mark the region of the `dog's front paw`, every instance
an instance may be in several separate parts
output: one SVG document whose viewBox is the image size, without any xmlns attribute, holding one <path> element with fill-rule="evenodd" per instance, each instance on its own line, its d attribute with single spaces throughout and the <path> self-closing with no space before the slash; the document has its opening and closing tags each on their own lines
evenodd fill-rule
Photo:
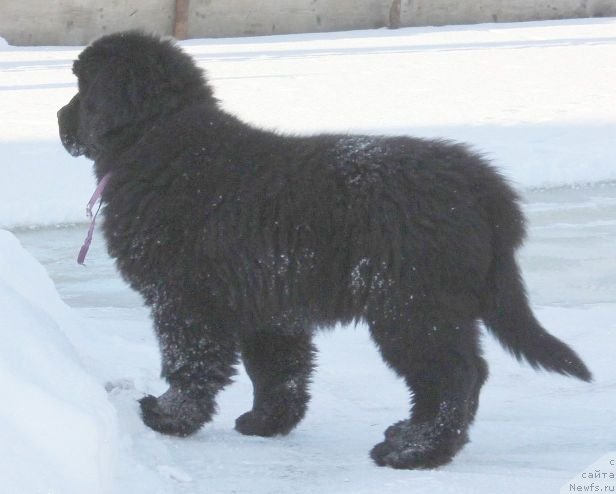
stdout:
<svg viewBox="0 0 616 494">
<path fill-rule="evenodd" d="M 162 433 L 181 437 L 185 437 L 197 432 L 206 421 L 209 420 L 209 414 L 206 413 L 203 408 L 193 401 L 185 399 L 181 400 L 171 398 L 169 391 L 159 398 L 149 395 L 139 400 L 143 422 L 149 427 L 154 430 Z"/>
<path fill-rule="evenodd" d="M 253 410 L 243 414 L 236 419 L 235 429 L 239 432 L 245 435 L 255 435 L 265 437 L 269 437 L 277 435 L 286 435 L 296 426 L 303 416 L 303 410 L 299 411 L 286 410 L 282 413 L 276 414 L 267 413 L 263 411 Z"/>
<path fill-rule="evenodd" d="M 466 433 L 455 431 L 451 433 L 432 423 L 414 424 L 409 420 L 405 420 L 391 426 L 385 431 L 385 440 L 374 447 L 371 452 L 371 457 L 378 466 L 387 466 L 398 469 L 432 469 L 449 463 L 455 455 L 467 441 Z"/>
<path fill-rule="evenodd" d="M 269 420 L 265 414 L 253 411 L 250 411 L 243 414 L 236 419 L 235 428 L 237 431 L 245 435 L 254 435 L 268 437 L 275 435 L 278 433 L 274 424 Z"/>
</svg>

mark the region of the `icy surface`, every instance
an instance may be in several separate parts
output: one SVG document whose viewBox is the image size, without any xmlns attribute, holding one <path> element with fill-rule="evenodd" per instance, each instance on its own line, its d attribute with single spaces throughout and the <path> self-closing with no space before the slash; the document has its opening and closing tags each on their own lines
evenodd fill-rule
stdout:
<svg viewBox="0 0 616 494">
<path fill-rule="evenodd" d="M 562 485 L 607 452 L 616 450 L 616 374 L 614 364 L 616 341 L 616 104 L 616 33 L 616 19 L 373 31 L 229 40 L 193 40 L 184 44 L 208 71 L 225 108 L 256 124 L 295 133 L 335 132 L 400 133 L 464 140 L 483 151 L 522 189 L 530 223 L 529 240 L 519 256 L 535 310 L 547 329 L 576 348 L 596 376 L 593 385 L 533 371 L 512 361 L 488 336 L 484 340 L 491 376 L 483 391 L 476 424 L 470 431 L 471 442 L 451 465 L 437 471 L 411 472 L 378 468 L 369 461 L 368 450 L 382 439 L 384 429 L 408 415 L 408 398 L 404 386 L 381 362 L 363 326 L 319 335 L 319 368 L 312 386 L 314 396 L 307 417 L 289 437 L 272 439 L 245 437 L 233 431 L 234 419 L 251 407 L 251 386 L 243 371 L 219 399 L 220 414 L 196 436 L 186 439 L 166 438 L 142 426 L 135 400 L 167 389 L 158 377 L 159 357 L 147 313 L 137 296 L 121 282 L 97 235 L 85 269 L 74 262 L 87 227 L 41 226 L 85 221 L 84 206 L 94 187 L 90 162 L 66 155 L 58 141 L 55 113 L 76 91 L 69 65 L 79 49 L 0 47 L 0 171 L 0 225 L 14 230 L 26 248 L 44 265 L 71 311 L 58 301 L 49 282 L 6 232 L 0 235 L 1 332 L 0 369 L 5 407 L 0 413 L 0 491 L 12 494 L 102 492 L 116 494 L 269 493 L 541 493 L 558 492 Z M 102 388 L 119 418 L 114 425 Z M 84 447 L 73 448 L 77 436 L 83 437 Z M 106 438 L 118 432 L 119 443 Z M 100 461 L 92 453 L 99 447 Z"/>
</svg>

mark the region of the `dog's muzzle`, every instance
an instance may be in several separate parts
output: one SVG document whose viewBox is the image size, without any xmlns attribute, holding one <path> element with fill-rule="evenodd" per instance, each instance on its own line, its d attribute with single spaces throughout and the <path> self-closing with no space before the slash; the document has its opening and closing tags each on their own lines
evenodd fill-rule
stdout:
<svg viewBox="0 0 616 494">
<path fill-rule="evenodd" d="M 86 151 L 86 147 L 80 143 L 77 137 L 78 121 L 78 107 L 79 103 L 77 94 L 71 101 L 57 112 L 59 131 L 59 135 L 62 143 L 66 150 L 74 157 L 84 155 Z"/>
</svg>

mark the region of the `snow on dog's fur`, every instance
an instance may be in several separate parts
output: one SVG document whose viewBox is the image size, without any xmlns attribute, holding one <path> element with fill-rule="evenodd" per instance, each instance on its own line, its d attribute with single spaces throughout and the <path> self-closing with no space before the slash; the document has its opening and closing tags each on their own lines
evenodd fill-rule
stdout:
<svg viewBox="0 0 616 494">
<path fill-rule="evenodd" d="M 74 65 L 80 92 L 59 112 L 60 134 L 67 150 L 93 158 L 98 179 L 112 173 L 103 197 L 105 237 L 120 272 L 151 308 L 162 355 L 162 374 L 170 386 L 161 397 L 148 396 L 140 402 L 144 422 L 156 431 L 181 436 L 192 434 L 213 417 L 216 394 L 230 382 L 240 354 L 254 387 L 253 409 L 237 418 L 236 429 L 245 434 L 267 436 L 289 433 L 305 415 L 315 354 L 312 338 L 315 328 L 365 319 L 385 362 L 403 378 L 413 395 L 412 416 L 387 428 L 384 441 L 372 448 L 374 462 L 398 468 L 430 468 L 445 464 L 464 446 L 477 409 L 480 389 L 489 374 L 479 346 L 478 320 L 482 320 L 510 352 L 534 366 L 590 381 L 590 371 L 569 347 L 545 331 L 531 313 L 514 255 L 524 238 L 524 222 L 515 193 L 488 163 L 462 145 L 439 140 L 325 134 L 308 137 L 281 135 L 249 126 L 220 108 L 205 78 L 190 57 L 171 42 L 135 32 L 106 35 L 84 50 Z"/>
</svg>

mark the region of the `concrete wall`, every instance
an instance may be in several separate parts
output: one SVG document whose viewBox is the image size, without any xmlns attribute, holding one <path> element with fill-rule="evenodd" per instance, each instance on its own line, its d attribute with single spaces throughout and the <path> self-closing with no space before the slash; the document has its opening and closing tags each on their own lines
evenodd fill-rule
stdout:
<svg viewBox="0 0 616 494">
<path fill-rule="evenodd" d="M 333 31 L 382 27 L 387 25 L 388 13 L 391 0 L 262 0 L 258 1 L 244 0 L 191 0 L 189 31 L 190 37 L 213 36 L 231 36 Z"/>
<path fill-rule="evenodd" d="M 120 30 L 139 28 L 162 34 L 168 34 L 172 32 L 174 5 L 173 0 L 110 0 L 106 1 L 84 0 L 0 0 L 0 36 L 6 39 L 9 43 L 17 45 L 83 45 L 103 34 Z"/>
<path fill-rule="evenodd" d="M 467 24 L 487 22 L 507 22 L 587 17 L 605 17 L 616 16 L 616 0 L 467 0 L 434 0 L 403 0 L 402 19 L 402 24 L 408 26 L 458 24 Z"/>
<path fill-rule="evenodd" d="M 103 34 L 124 29 L 137 28 L 160 34 L 171 34 L 173 30 L 174 0 L 0 0 L 0 35 L 12 44 L 23 45 L 82 45 Z M 217 37 L 329 31 L 381 27 L 389 25 L 391 0 L 190 0 L 188 37 Z M 568 18 L 616 16 L 616 0 L 400 0 L 400 26 L 435 25 Z"/>
</svg>

